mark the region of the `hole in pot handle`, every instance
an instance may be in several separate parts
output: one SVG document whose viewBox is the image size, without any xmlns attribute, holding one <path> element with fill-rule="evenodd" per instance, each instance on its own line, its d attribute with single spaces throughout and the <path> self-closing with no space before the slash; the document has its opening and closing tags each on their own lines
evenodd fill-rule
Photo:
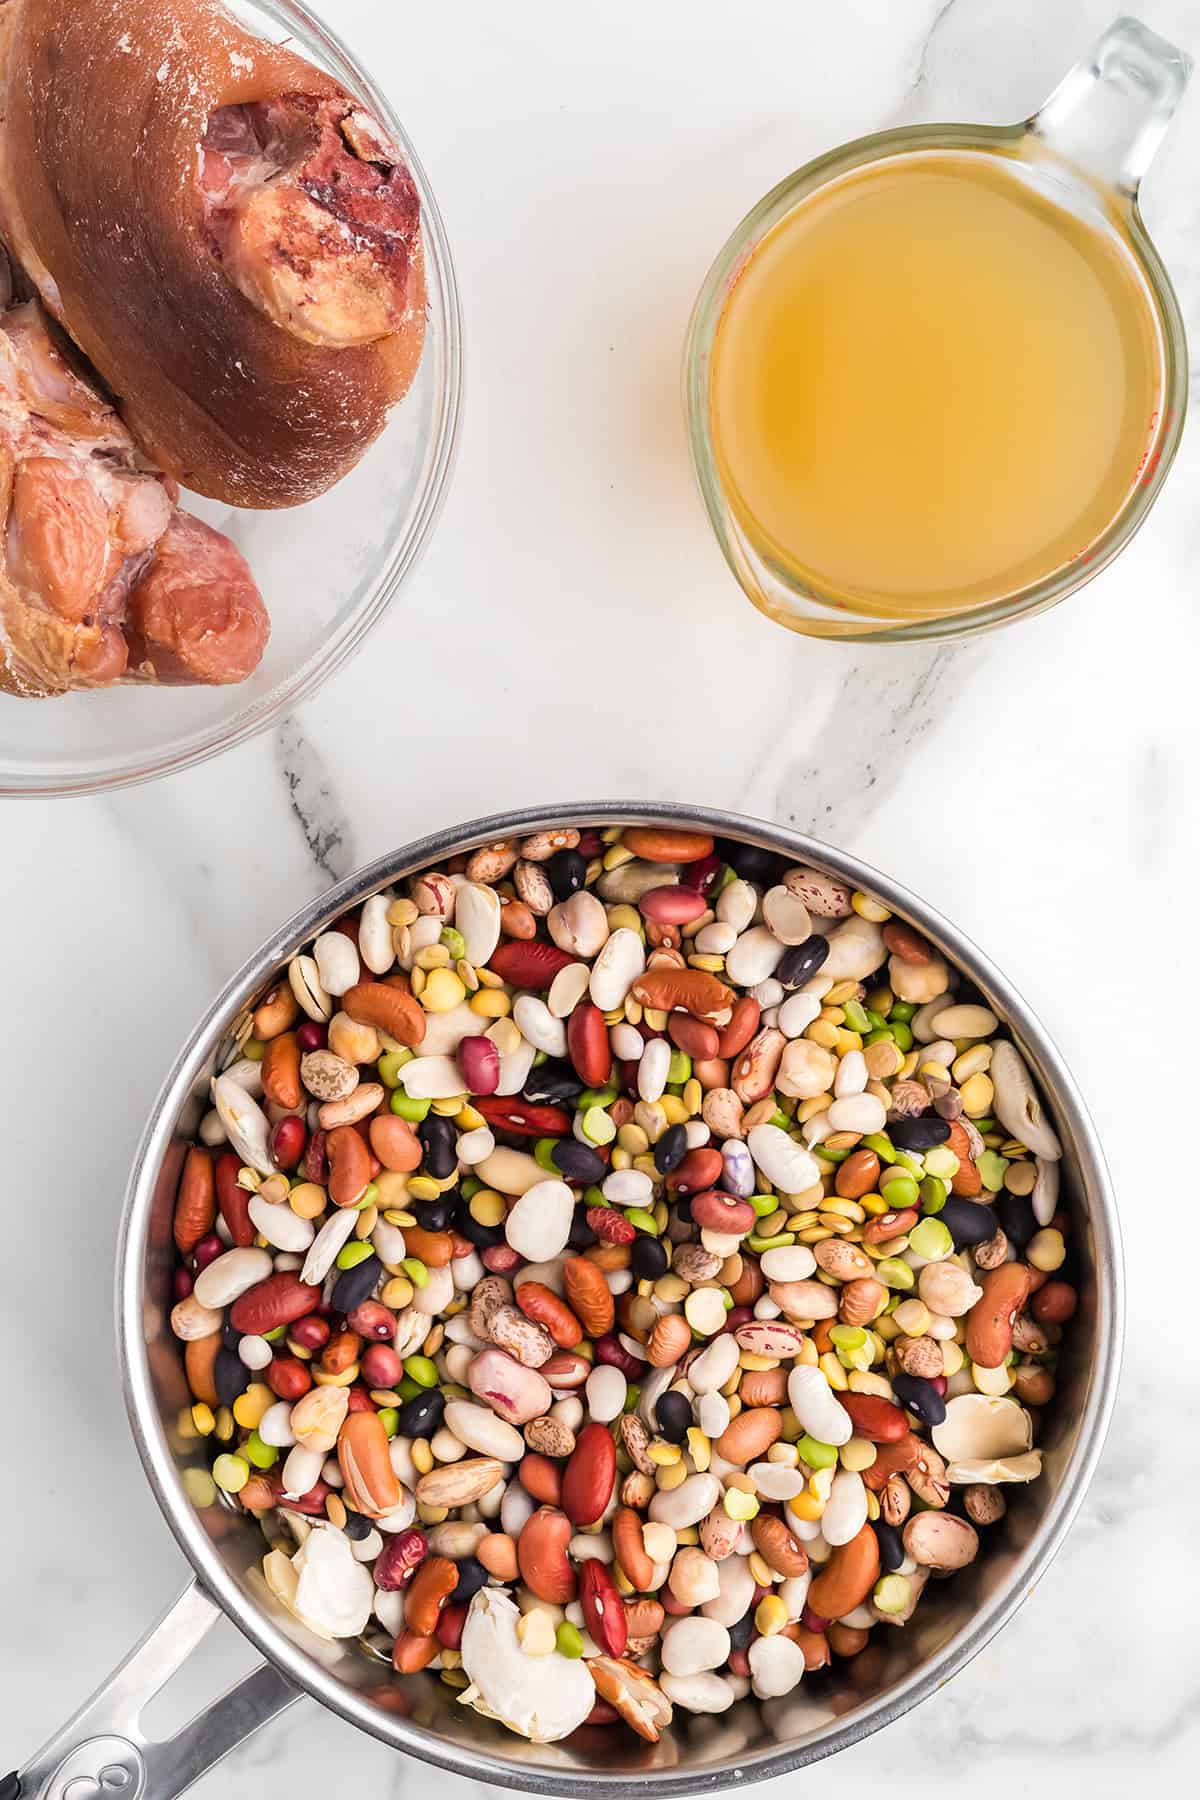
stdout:
<svg viewBox="0 0 1200 1800">
<path fill-rule="evenodd" d="M 141 1709 L 182 1666 L 221 1613 L 217 1605 L 194 1580 L 73 1718 L 45 1744 L 21 1771 L 0 1779 L 0 1800 L 172 1800 L 252 1733 L 300 1697 L 298 1690 L 268 1663 L 262 1663 L 169 1738 L 152 1742 L 140 1729 Z"/>
</svg>

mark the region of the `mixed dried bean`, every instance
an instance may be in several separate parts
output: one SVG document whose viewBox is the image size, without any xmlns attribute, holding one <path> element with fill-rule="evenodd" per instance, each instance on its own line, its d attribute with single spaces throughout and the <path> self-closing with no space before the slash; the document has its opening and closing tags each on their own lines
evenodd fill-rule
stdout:
<svg viewBox="0 0 1200 1800">
<path fill-rule="evenodd" d="M 1039 1476 L 1038 1420 L 1054 1392 L 1056 1348 L 1077 1304 L 1058 1189 L 1059 1144 L 1024 1062 L 995 1015 L 921 935 L 865 893 L 757 848 L 686 831 L 634 826 L 603 831 L 566 828 L 483 847 L 376 896 L 322 934 L 244 1020 L 178 1188 L 174 1312 L 193 1400 L 177 1429 L 212 1450 L 187 1476 L 197 1505 L 223 1499 L 259 1519 L 268 1545 L 262 1572 L 275 1598 L 322 1638 L 355 1638 L 403 1675 L 431 1668 L 470 1705 L 539 1741 L 619 1719 L 653 1742 L 678 1707 L 698 1713 L 789 1693 L 807 1671 L 864 1654 L 874 1632 L 907 1624 L 927 1584 L 967 1565 L 1005 1509 L 1002 1486 Z"/>
</svg>

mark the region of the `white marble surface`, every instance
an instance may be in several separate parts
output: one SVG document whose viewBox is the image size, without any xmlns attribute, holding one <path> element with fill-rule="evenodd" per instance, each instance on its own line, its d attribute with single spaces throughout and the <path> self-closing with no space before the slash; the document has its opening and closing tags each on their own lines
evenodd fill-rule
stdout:
<svg viewBox="0 0 1200 1800">
<path fill-rule="evenodd" d="M 888 868 L 962 923 L 1022 987 L 1063 1045 L 1100 1124 L 1126 1218 L 1130 1334 L 1119 1413 L 1100 1475 L 1065 1552 L 1017 1620 L 944 1693 L 807 1781 L 993 1800 L 1020 1790 L 1122 1799 L 1136 1780 L 1169 1797 L 1192 1791 L 1200 1752 L 1195 1397 L 1194 1211 L 1189 1151 L 1159 1159 L 1164 1135 L 1195 1120 L 1192 926 L 1200 853 L 1196 808 L 1200 441 L 1194 423 L 1156 514 L 1116 568 L 1054 614 L 957 651 L 850 649 L 793 639 L 752 612 L 726 573 L 690 486 L 677 393 L 678 352 L 690 301 L 711 255 L 743 210 L 787 169 L 840 139 L 912 117 L 1013 118 L 1029 110 L 1107 21 L 1113 0 L 839 0 L 822 8 L 779 0 L 522 0 L 514 6 L 326 0 L 327 12 L 397 100 L 439 194 L 457 256 L 468 332 L 469 385 L 461 465 L 439 533 L 401 601 L 355 664 L 285 728 L 203 769 L 108 801 L 8 805 L 4 818 L 3 1481 L 0 1485 L 0 1770 L 23 1761 L 176 1593 L 185 1571 L 139 1475 L 114 1374 L 109 1271 L 128 1159 L 161 1072 L 208 996 L 277 921 L 335 876 L 425 830 L 513 804 L 622 795 L 715 803 L 810 828 Z M 423 1772 L 305 1702 L 196 1787 L 198 1799 L 405 1793 L 427 1786 Z M 1200 94 L 1191 96 L 1146 186 L 1145 206 L 1200 344 Z M 181 1684 L 185 1712 L 251 1659 L 231 1628 L 221 1628 Z M 1139 0 L 1147 23 L 1200 51 L 1195 0 Z"/>
</svg>

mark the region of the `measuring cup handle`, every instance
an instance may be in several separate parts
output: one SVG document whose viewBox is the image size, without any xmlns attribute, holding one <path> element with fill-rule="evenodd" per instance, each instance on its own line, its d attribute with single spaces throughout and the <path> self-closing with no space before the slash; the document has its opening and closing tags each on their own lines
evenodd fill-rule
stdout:
<svg viewBox="0 0 1200 1800">
<path fill-rule="evenodd" d="M 299 1691 L 269 1664 L 264 1662 L 168 1739 L 152 1741 L 140 1730 L 140 1714 L 145 1705 L 180 1668 L 221 1613 L 219 1607 L 194 1581 L 66 1726 L 54 1735 L 21 1771 L 0 1778 L 0 1800 L 173 1800 L 241 1741 L 300 1697 Z"/>
<path fill-rule="evenodd" d="M 1131 17 L 1117 18 L 1086 56 L 1069 71 L 1028 125 L 1030 130 L 1060 155 L 1127 196 L 1134 196 L 1185 90 L 1193 68 L 1192 58 Z"/>
</svg>

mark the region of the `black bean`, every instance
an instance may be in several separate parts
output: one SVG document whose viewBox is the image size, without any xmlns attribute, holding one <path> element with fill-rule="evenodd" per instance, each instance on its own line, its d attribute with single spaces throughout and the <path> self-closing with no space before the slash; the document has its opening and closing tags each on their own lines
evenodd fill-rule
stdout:
<svg viewBox="0 0 1200 1800">
<path fill-rule="evenodd" d="M 456 1212 L 459 1196 L 452 1190 L 434 1200 L 411 1203 L 411 1211 L 422 1229 L 433 1232 L 440 1232 L 446 1230 Z"/>
<path fill-rule="evenodd" d="M 557 1104 L 575 1099 L 584 1089 L 583 1083 L 567 1063 L 555 1059 L 549 1059 L 544 1063 L 534 1068 L 527 1079 L 522 1092 L 522 1098 L 530 1104 Z"/>
<path fill-rule="evenodd" d="M 777 854 L 759 846 L 719 837 L 715 844 L 716 853 L 741 879 L 768 887 L 777 882 L 784 866 L 783 860 Z"/>
<path fill-rule="evenodd" d="M 607 1173 L 607 1166 L 603 1158 L 593 1149 L 573 1137 L 565 1137 L 554 1144 L 550 1154 L 551 1160 L 567 1180 L 589 1184 L 601 1182 Z"/>
<path fill-rule="evenodd" d="M 236 1351 L 244 1334 L 234 1326 L 227 1313 L 221 1327 L 223 1344 L 230 1349 Z"/>
<path fill-rule="evenodd" d="M 663 1436 L 672 1444 L 682 1444 L 693 1421 L 692 1404 L 685 1395 L 675 1390 L 667 1390 L 658 1398 L 655 1408 L 656 1423 Z"/>
<path fill-rule="evenodd" d="M 377 1256 L 372 1254 L 349 1269 L 344 1270 L 338 1277 L 330 1297 L 331 1309 L 342 1314 L 348 1314 L 364 1301 L 372 1296 L 383 1274 L 382 1266 Z"/>
<path fill-rule="evenodd" d="M 669 1127 L 655 1143 L 653 1155 L 656 1170 L 661 1174 L 668 1174 L 681 1163 L 687 1153 L 688 1145 L 686 1125 L 677 1124 Z"/>
<path fill-rule="evenodd" d="M 668 1265 L 666 1251 L 659 1239 L 642 1232 L 634 1241 L 630 1248 L 631 1268 L 640 1280 L 656 1280 L 666 1273 Z"/>
<path fill-rule="evenodd" d="M 730 1646 L 734 1649 L 746 1649 L 754 1637 L 756 1631 L 753 1608 L 744 1614 L 742 1618 L 729 1627 Z"/>
<path fill-rule="evenodd" d="M 921 1422 L 930 1427 L 938 1426 L 946 1417 L 946 1403 L 931 1381 L 919 1376 L 899 1373 L 892 1377 L 893 1392 L 897 1400 Z"/>
<path fill-rule="evenodd" d="M 464 1557 L 456 1563 L 459 1577 L 458 1582 L 450 1596 L 450 1603 L 459 1604 L 467 1604 L 473 1597 L 488 1581 L 488 1573 L 474 1557 Z"/>
<path fill-rule="evenodd" d="M 955 1195 L 950 1195 L 937 1216 L 950 1232 L 956 1251 L 984 1243 L 995 1234 L 998 1224 L 993 1208 L 973 1202 Z"/>
<path fill-rule="evenodd" d="M 424 1152 L 423 1164 L 426 1172 L 436 1180 L 445 1180 L 453 1174 L 457 1166 L 457 1131 L 451 1118 L 430 1112 L 417 1128 Z"/>
<path fill-rule="evenodd" d="M 453 1228 L 479 1250 L 494 1247 L 505 1242 L 505 1233 L 503 1225 L 487 1226 L 478 1222 L 471 1214 L 467 1200 L 460 1196 L 453 1213 Z"/>
<path fill-rule="evenodd" d="M 362 1514 L 347 1508 L 346 1513 L 346 1519 L 342 1529 L 349 1538 L 354 1541 L 361 1541 L 368 1536 L 373 1528 L 373 1521 Z"/>
<path fill-rule="evenodd" d="M 572 1217 L 567 1246 L 576 1252 L 590 1247 L 598 1241 L 597 1235 L 587 1221 L 585 1207 L 577 1205 Z"/>
<path fill-rule="evenodd" d="M 218 1350 L 213 1369 L 213 1381 L 220 1405 L 229 1406 L 244 1392 L 250 1383 L 251 1373 L 234 1350 L 223 1346 Z"/>
<path fill-rule="evenodd" d="M 903 1564 L 906 1554 L 901 1533 L 898 1528 L 881 1519 L 873 1522 L 873 1529 L 877 1538 L 882 1569 L 886 1572 L 896 1571 Z"/>
<path fill-rule="evenodd" d="M 439 1389 L 433 1388 L 425 1391 L 406 1402 L 399 1409 L 397 1419 L 397 1435 L 410 1438 L 431 1436 L 440 1426 L 445 1404 L 444 1396 Z"/>
<path fill-rule="evenodd" d="M 829 944 L 827 939 L 819 934 L 813 934 L 800 944 L 786 950 L 775 971 L 775 977 L 786 990 L 799 988 L 821 969 L 829 953 Z"/>
<path fill-rule="evenodd" d="M 946 1142 L 950 1135 L 950 1124 L 934 1113 L 926 1113 L 916 1117 L 902 1118 L 889 1122 L 886 1128 L 888 1136 L 895 1147 L 914 1152 L 923 1152 Z"/>
<path fill-rule="evenodd" d="M 564 901 L 583 886 L 586 879 L 587 860 L 576 849 L 563 849 L 554 853 L 543 865 L 556 900 L 560 902 Z"/>
<path fill-rule="evenodd" d="M 1002 1228 L 1012 1245 L 1019 1250 L 1024 1249 L 1038 1229 L 1030 1197 L 1026 1195 L 1017 1195 L 1004 1190 L 998 1196 L 993 1208 L 998 1225 Z"/>
</svg>

